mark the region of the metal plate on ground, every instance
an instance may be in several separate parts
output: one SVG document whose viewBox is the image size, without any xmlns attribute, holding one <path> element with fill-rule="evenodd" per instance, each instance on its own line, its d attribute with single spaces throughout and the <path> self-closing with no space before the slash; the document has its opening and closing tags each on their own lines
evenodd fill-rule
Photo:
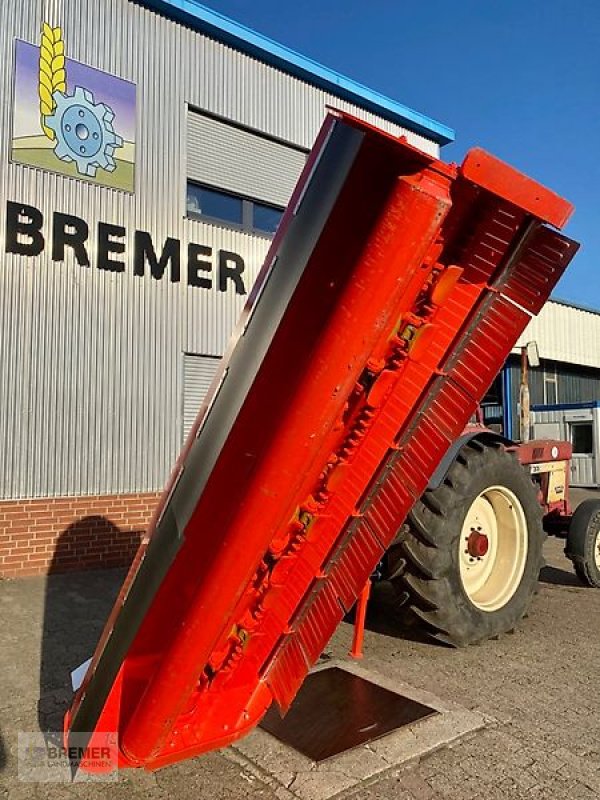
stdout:
<svg viewBox="0 0 600 800">
<path fill-rule="evenodd" d="M 336 667 L 332 667 L 313 672 L 305 681 L 285 718 L 281 718 L 277 707 L 271 707 L 261 724 L 262 728 L 281 741 L 317 763 L 372 741 L 404 726 L 438 713 L 435 709 L 376 684 L 352 672 Z"/>
</svg>

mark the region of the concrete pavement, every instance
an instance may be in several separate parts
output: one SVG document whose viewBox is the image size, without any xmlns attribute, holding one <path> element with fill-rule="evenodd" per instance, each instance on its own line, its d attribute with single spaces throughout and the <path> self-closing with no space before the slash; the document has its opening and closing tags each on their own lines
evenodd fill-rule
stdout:
<svg viewBox="0 0 600 800">
<path fill-rule="evenodd" d="M 514 634 L 464 650 L 453 650 L 433 644 L 394 620 L 386 590 L 378 591 L 370 614 L 361 669 L 382 675 L 389 685 L 408 685 L 415 692 L 428 693 L 486 718 L 485 728 L 424 758 L 415 755 L 400 768 L 393 765 L 346 788 L 342 782 L 337 797 L 409 800 L 493 800 L 497 798 L 576 798 L 582 800 L 600 797 L 600 695 L 596 678 L 600 661 L 600 592 L 581 586 L 562 554 L 562 541 L 549 539 L 545 548 L 548 560 L 531 613 Z M 310 781 L 321 781 L 317 773 L 304 779 L 304 789 L 277 780 L 252 753 L 252 738 L 244 746 L 208 755 L 155 773 L 123 772 L 116 784 L 28 784 L 18 781 L 16 758 L 17 731 L 58 730 L 70 696 L 68 671 L 91 654 L 123 576 L 120 570 L 0 582 L 0 798 L 138 798 L 148 800 L 173 798 L 310 797 Z M 351 625 L 341 624 L 325 654 L 332 659 L 346 659 L 352 632 Z"/>
</svg>

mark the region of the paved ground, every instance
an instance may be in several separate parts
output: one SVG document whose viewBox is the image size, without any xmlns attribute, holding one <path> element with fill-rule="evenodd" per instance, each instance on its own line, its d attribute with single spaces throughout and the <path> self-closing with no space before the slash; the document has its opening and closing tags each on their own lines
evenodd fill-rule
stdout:
<svg viewBox="0 0 600 800">
<path fill-rule="evenodd" d="M 360 666 L 480 713 L 490 720 L 486 728 L 453 746 L 376 778 L 340 795 L 363 800 L 382 798 L 401 800 L 455 800 L 507 798 L 576 798 L 582 800 L 600 797 L 600 694 L 596 680 L 600 659 L 600 593 L 581 586 L 564 558 L 560 540 L 549 540 L 546 547 L 549 566 L 542 571 L 540 590 L 531 613 L 514 634 L 461 652 L 436 646 L 386 621 L 386 597 L 380 596 L 373 609 L 366 637 L 366 656 Z M 293 791 L 275 787 L 259 769 L 248 769 L 233 751 L 209 755 L 153 774 L 125 773 L 112 785 L 21 784 L 16 775 L 16 732 L 60 728 L 63 709 L 69 699 L 68 670 L 90 655 L 123 575 L 114 571 L 36 579 L 0 581 L 0 799 L 43 798 L 144 798 L 148 800 L 175 798 L 293 798 Z M 326 653 L 342 659 L 348 650 L 352 628 L 343 623 Z"/>
</svg>

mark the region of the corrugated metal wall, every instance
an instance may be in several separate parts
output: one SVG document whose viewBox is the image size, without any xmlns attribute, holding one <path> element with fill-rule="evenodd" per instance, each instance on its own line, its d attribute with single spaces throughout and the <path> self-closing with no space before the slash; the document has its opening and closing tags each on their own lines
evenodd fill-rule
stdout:
<svg viewBox="0 0 600 800">
<path fill-rule="evenodd" d="M 577 403 L 593 401 L 600 401 L 600 371 L 578 366 L 543 360 L 538 368 L 529 369 L 529 377 L 530 399 L 532 405 L 543 405 L 554 402 L 559 404 L 568 403 Z M 510 407 L 513 421 L 513 431 L 515 436 L 519 436 L 519 421 L 518 412 L 520 377 L 520 365 L 518 359 L 512 356 L 507 367 L 510 371 L 511 401 Z M 555 385 L 556 397 L 549 396 L 549 391 L 554 392 L 553 388 L 549 386 L 544 387 L 545 380 Z"/>
<path fill-rule="evenodd" d="M 570 466 L 570 481 L 572 486 L 581 487 L 597 487 L 600 481 L 600 408 L 572 408 L 557 410 L 533 411 L 532 416 L 534 437 L 550 437 L 562 439 L 569 441 L 573 444 L 573 453 Z M 584 436 L 581 436 L 583 428 L 587 429 Z"/>
<path fill-rule="evenodd" d="M 162 486 L 181 445 L 183 352 L 220 356 L 245 299 L 231 288 L 226 292 L 189 287 L 184 279 L 179 283 L 133 276 L 130 248 L 126 250 L 127 269 L 121 274 L 99 271 L 94 265 L 94 247 L 90 248 L 92 265 L 85 269 L 74 263 L 70 249 L 64 263 L 51 262 L 47 251 L 36 258 L 4 255 L 5 200 L 32 205 L 44 212 L 46 237 L 53 210 L 84 217 L 93 232 L 98 221 L 126 226 L 130 244 L 135 229 L 149 231 L 158 249 L 167 237 L 180 238 L 183 251 L 189 241 L 242 254 L 245 260 L 247 284 L 251 283 L 264 257 L 269 241 L 185 218 L 186 103 L 308 149 L 320 125 L 327 102 L 349 110 L 398 134 L 401 129 L 214 41 L 125 0 L 24 0 L 0 3 L 1 103 L 0 237 L 0 497 L 8 498 L 155 490 Z M 15 37 L 38 44 L 42 20 L 63 28 L 67 56 L 137 83 L 136 193 L 132 195 L 9 163 Z M 409 133 L 409 140 L 434 153 L 437 145 Z"/>
<path fill-rule="evenodd" d="M 182 440 L 187 436 L 196 418 L 198 410 L 209 388 L 221 361 L 218 357 L 212 357 L 185 353 L 183 357 L 183 415 Z"/>
<path fill-rule="evenodd" d="M 550 300 L 542 309 L 538 317 L 533 318 L 518 343 L 517 348 L 530 341 L 538 341 L 541 358 L 572 363 L 600 369 L 600 311 L 594 312 Z"/>
</svg>

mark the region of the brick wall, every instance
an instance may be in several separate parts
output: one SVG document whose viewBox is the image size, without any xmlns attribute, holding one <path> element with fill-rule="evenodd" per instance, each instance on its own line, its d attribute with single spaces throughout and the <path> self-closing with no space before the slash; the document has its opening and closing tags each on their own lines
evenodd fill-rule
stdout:
<svg viewBox="0 0 600 800">
<path fill-rule="evenodd" d="M 13 577 L 128 565 L 133 557 L 159 498 L 159 493 L 112 496 L 89 496 L 0 501 L 0 577 Z"/>
</svg>

